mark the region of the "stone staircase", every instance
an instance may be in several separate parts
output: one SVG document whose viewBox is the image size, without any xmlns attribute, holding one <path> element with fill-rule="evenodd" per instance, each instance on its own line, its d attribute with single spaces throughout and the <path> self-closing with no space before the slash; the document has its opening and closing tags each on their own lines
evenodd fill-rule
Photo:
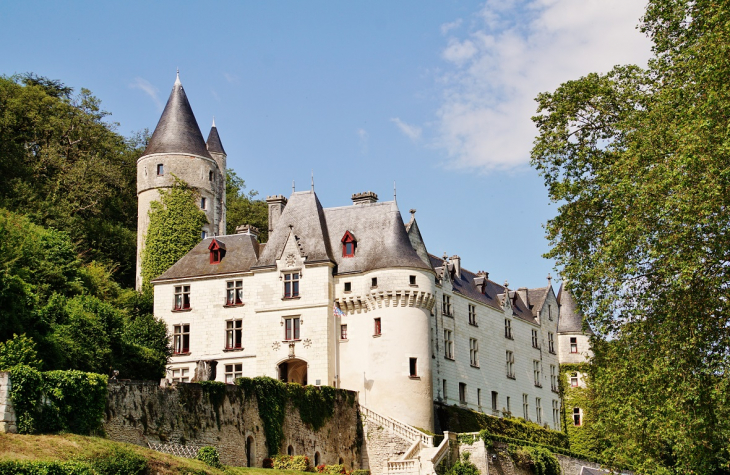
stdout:
<svg viewBox="0 0 730 475">
<path fill-rule="evenodd" d="M 375 449 L 372 455 L 369 449 L 363 453 L 363 466 L 368 466 L 373 475 L 435 475 L 435 469 L 438 465 L 449 453 L 449 440 L 453 438 L 446 432 L 443 439 L 438 446 L 434 446 L 434 436 L 425 434 L 411 426 L 395 419 L 377 413 L 360 404 L 360 409 L 368 434 L 365 443 Z M 383 444 L 384 437 L 370 437 L 376 429 L 386 431 L 397 438 L 400 442 L 388 437 Z M 398 455 L 398 447 L 405 443 L 409 444 L 407 450 Z M 374 460 L 376 459 L 387 458 L 387 460 Z"/>
</svg>

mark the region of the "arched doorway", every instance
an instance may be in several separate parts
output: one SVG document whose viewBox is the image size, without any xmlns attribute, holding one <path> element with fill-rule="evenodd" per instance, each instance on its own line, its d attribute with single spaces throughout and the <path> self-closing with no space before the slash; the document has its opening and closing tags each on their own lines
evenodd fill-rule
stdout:
<svg viewBox="0 0 730 475">
<path fill-rule="evenodd" d="M 294 358 L 282 362 L 278 366 L 279 379 L 284 382 L 291 383 L 297 383 L 303 385 L 307 385 L 307 369 L 308 365 L 306 361 Z"/>
<path fill-rule="evenodd" d="M 248 436 L 246 443 L 246 449 L 247 467 L 253 467 L 255 462 L 255 452 L 254 439 L 252 436 Z"/>
</svg>

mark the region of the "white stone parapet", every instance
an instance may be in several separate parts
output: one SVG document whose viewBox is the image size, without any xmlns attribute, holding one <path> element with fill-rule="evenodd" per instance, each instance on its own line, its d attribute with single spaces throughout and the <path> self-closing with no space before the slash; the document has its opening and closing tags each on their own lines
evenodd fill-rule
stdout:
<svg viewBox="0 0 730 475">
<path fill-rule="evenodd" d="M 9 372 L 0 372 L 0 432 L 9 433 L 17 433 L 17 421 L 10 397 L 11 384 Z"/>
<path fill-rule="evenodd" d="M 381 415 L 372 411 L 364 406 L 360 405 L 360 410 L 362 415 L 369 422 L 374 422 L 388 429 L 394 433 L 408 440 L 420 440 L 426 447 L 433 447 L 433 436 L 428 435 L 414 428 L 409 425 L 386 416 Z"/>
</svg>

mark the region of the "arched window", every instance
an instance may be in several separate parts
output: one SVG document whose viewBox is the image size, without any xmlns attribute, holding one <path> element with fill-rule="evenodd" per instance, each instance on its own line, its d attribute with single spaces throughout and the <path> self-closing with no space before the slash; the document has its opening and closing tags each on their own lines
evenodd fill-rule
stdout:
<svg viewBox="0 0 730 475">
<path fill-rule="evenodd" d="M 356 240 L 352 234 L 348 230 L 346 232 L 341 240 L 342 244 L 342 257 L 354 257 L 357 244 Z"/>
<path fill-rule="evenodd" d="M 315 467 L 318 467 L 320 464 L 320 453 L 317 451 L 314 456 L 314 463 Z"/>
<path fill-rule="evenodd" d="M 290 456 L 292 456 L 294 455 L 294 451 L 292 446 L 290 445 L 289 445 L 287 450 L 287 454 Z"/>
</svg>

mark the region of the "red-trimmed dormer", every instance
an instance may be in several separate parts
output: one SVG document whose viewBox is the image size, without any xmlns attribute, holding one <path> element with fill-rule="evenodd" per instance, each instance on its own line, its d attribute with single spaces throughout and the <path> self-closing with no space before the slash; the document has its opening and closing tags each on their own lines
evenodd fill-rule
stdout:
<svg viewBox="0 0 730 475">
<path fill-rule="evenodd" d="M 217 264 L 221 262 L 226 253 L 225 243 L 219 241 L 215 238 L 213 238 L 211 243 L 208 248 L 210 252 L 210 264 Z"/>
<path fill-rule="evenodd" d="M 354 257 L 357 244 L 357 242 L 353 235 L 347 230 L 341 240 L 342 244 L 342 257 Z"/>
</svg>

